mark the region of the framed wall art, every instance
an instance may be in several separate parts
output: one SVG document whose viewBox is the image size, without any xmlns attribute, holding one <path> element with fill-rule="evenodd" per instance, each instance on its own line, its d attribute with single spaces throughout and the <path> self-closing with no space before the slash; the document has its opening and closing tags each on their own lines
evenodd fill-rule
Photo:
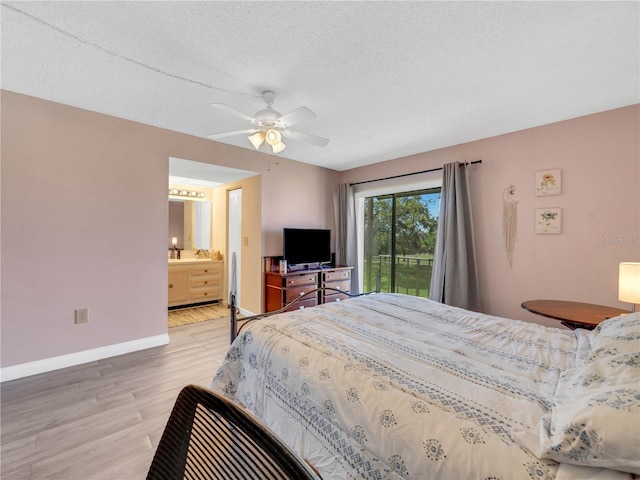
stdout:
<svg viewBox="0 0 640 480">
<path fill-rule="evenodd" d="M 551 208 L 540 208 L 535 210 L 535 230 L 536 234 L 560 234 L 561 232 L 562 215 L 561 208 L 553 207 Z"/>
<path fill-rule="evenodd" d="M 551 170 L 543 170 L 535 172 L 535 192 L 536 196 L 544 196 L 561 195 L 561 184 L 562 182 L 561 169 L 553 169 Z"/>
</svg>

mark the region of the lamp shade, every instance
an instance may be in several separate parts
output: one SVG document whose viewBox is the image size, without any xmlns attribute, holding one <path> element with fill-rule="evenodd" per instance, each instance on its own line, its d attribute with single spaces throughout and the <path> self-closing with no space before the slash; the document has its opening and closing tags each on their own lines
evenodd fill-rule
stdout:
<svg viewBox="0 0 640 480">
<path fill-rule="evenodd" d="M 264 142 L 265 138 L 262 132 L 258 132 L 248 137 L 249 140 L 256 149 L 258 149 L 263 142 Z"/>
<path fill-rule="evenodd" d="M 621 262 L 619 265 L 619 300 L 625 302 L 636 304 L 640 304 L 640 262 Z"/>
<path fill-rule="evenodd" d="M 273 145 L 272 147 L 273 153 L 279 153 L 285 149 L 286 147 L 286 145 L 284 143 L 280 142 L 278 143 Z"/>
<path fill-rule="evenodd" d="M 281 143 L 281 135 L 279 131 L 274 129 L 270 129 L 266 131 L 265 135 L 265 139 L 268 144 L 272 146 L 274 146 L 280 143 Z"/>
</svg>

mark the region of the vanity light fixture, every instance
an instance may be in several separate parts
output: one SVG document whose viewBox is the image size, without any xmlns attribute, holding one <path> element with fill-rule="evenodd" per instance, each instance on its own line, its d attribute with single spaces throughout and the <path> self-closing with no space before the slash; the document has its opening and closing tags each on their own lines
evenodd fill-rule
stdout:
<svg viewBox="0 0 640 480">
<path fill-rule="evenodd" d="M 186 197 L 200 199 L 205 198 L 205 194 L 204 192 L 192 191 L 182 190 L 174 188 L 170 188 L 169 191 L 169 195 L 172 196 Z"/>
</svg>

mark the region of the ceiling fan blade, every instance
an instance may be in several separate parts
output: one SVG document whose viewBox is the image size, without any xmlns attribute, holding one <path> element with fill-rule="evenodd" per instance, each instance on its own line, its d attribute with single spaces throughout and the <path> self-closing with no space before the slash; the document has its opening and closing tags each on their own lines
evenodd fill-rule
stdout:
<svg viewBox="0 0 640 480">
<path fill-rule="evenodd" d="M 316 115 L 313 111 L 306 107 L 302 106 L 290 112 L 279 117 L 276 122 L 279 127 L 285 128 L 300 122 L 312 119 L 316 117 Z"/>
<path fill-rule="evenodd" d="M 302 132 L 291 130 L 285 130 L 281 132 L 283 136 L 315 145 L 321 147 L 325 147 L 329 143 L 329 139 L 317 136 Z"/>
<path fill-rule="evenodd" d="M 214 103 L 211 105 L 215 108 L 222 110 L 226 112 L 237 116 L 248 121 L 253 122 L 255 121 L 254 117 L 248 115 L 236 109 L 225 104 L 218 103 Z"/>
<path fill-rule="evenodd" d="M 209 135 L 207 137 L 212 139 L 216 139 L 223 138 L 236 135 L 245 134 L 251 134 L 260 131 L 259 129 L 244 129 L 242 130 L 232 131 Z"/>
</svg>

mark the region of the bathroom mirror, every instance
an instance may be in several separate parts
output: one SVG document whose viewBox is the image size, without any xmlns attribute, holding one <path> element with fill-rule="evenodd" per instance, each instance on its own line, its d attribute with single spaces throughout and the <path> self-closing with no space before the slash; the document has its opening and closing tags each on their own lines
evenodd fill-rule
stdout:
<svg viewBox="0 0 640 480">
<path fill-rule="evenodd" d="M 169 208 L 168 248 L 172 249 L 172 238 L 177 237 L 177 248 L 183 250 L 201 249 L 206 250 L 211 250 L 211 203 L 203 201 L 179 200 L 169 199 Z"/>
</svg>

